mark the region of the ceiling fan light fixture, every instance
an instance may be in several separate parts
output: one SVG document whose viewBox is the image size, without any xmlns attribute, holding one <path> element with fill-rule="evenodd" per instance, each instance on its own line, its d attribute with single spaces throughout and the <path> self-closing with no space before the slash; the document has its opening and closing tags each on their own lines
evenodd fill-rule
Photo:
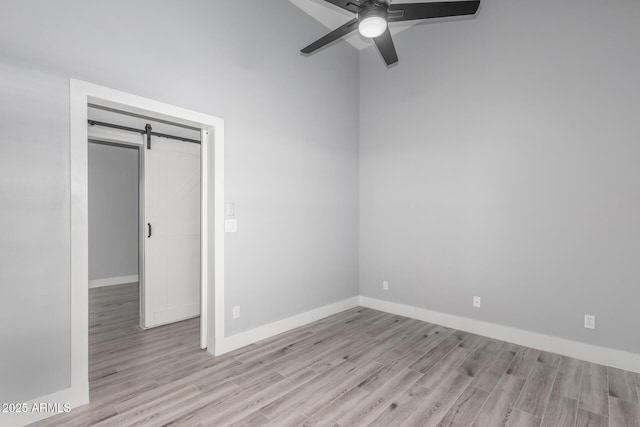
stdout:
<svg viewBox="0 0 640 427">
<path fill-rule="evenodd" d="M 301 50 L 302 54 L 308 55 L 354 32 L 358 29 L 361 36 L 372 39 L 387 66 L 393 65 L 398 62 L 398 57 L 388 23 L 469 15 L 475 15 L 480 5 L 481 0 L 464 0 L 456 1 L 452 0 L 436 1 L 431 0 L 424 2 L 396 3 L 392 4 L 392 0 L 324 0 L 357 16 L 309 45 Z"/>
<path fill-rule="evenodd" d="M 383 34 L 387 28 L 387 21 L 383 17 L 374 15 L 366 17 L 360 21 L 358 28 L 361 35 L 368 38 L 375 38 Z"/>
</svg>

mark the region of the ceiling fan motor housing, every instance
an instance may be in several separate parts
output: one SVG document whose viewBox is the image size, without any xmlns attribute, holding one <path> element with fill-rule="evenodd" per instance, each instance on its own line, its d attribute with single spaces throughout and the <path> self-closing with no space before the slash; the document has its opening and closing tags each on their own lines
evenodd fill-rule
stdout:
<svg viewBox="0 0 640 427">
<path fill-rule="evenodd" d="M 373 17 L 378 17 L 383 19 L 387 22 L 388 11 L 388 3 L 384 1 L 379 1 L 373 0 L 362 5 L 360 12 L 358 14 L 358 19 L 360 23 L 365 19 Z"/>
</svg>

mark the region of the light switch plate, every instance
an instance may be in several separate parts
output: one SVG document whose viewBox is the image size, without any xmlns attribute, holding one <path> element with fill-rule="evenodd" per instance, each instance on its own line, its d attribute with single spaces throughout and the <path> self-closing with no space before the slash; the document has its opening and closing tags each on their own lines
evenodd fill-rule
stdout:
<svg viewBox="0 0 640 427">
<path fill-rule="evenodd" d="M 227 203 L 227 216 L 232 217 L 236 216 L 235 215 L 235 203 L 231 202 Z"/>
<path fill-rule="evenodd" d="M 233 219 L 229 220 L 225 220 L 225 232 L 230 233 L 236 233 L 237 231 L 237 220 Z"/>
</svg>

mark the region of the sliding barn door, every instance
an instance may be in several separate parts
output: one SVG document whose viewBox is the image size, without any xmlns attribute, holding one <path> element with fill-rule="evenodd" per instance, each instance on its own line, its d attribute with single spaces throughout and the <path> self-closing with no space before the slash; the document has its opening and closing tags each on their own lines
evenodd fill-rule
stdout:
<svg viewBox="0 0 640 427">
<path fill-rule="evenodd" d="M 144 165 L 144 200 L 145 231 L 143 301 L 144 309 L 144 326 L 148 328 L 195 317 L 200 314 L 200 202 L 200 145 L 181 141 L 152 137 L 151 148 L 145 148 Z"/>
</svg>

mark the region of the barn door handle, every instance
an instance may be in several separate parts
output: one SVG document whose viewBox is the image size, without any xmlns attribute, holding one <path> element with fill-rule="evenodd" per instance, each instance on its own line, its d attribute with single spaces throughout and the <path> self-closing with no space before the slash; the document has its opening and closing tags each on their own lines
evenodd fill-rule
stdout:
<svg viewBox="0 0 640 427">
<path fill-rule="evenodd" d="M 150 238 L 152 235 L 152 227 L 150 223 L 147 223 L 148 229 L 148 236 L 146 237 Z"/>
</svg>

